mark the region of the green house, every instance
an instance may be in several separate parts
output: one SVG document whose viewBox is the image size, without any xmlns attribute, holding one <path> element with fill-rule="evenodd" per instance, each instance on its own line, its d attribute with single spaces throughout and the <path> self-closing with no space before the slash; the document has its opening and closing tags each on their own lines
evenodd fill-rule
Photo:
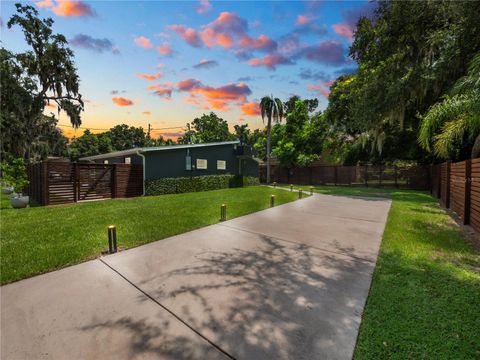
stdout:
<svg viewBox="0 0 480 360">
<path fill-rule="evenodd" d="M 228 174 L 259 177 L 258 160 L 253 157 L 250 146 L 240 145 L 239 141 L 224 142 L 178 145 L 155 147 L 136 148 L 80 158 L 80 162 L 90 162 L 104 164 L 132 164 L 143 165 L 144 177 L 146 181 L 164 178 Z"/>
</svg>

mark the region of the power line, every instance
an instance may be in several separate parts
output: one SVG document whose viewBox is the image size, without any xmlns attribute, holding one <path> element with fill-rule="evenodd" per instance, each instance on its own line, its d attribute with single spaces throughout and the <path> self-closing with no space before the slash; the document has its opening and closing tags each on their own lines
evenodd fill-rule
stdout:
<svg viewBox="0 0 480 360">
<path fill-rule="evenodd" d="M 173 127 L 155 128 L 150 128 L 150 131 L 155 130 L 164 130 L 177 129 L 181 129 L 185 130 L 185 127 L 183 126 L 176 126 L 178 127 Z M 85 129 L 99 131 L 107 131 L 112 129 L 110 128 L 100 128 L 82 127 L 81 126 L 76 129 Z M 62 124 L 58 124 L 55 126 L 62 127 L 67 127 L 72 128 L 72 126 L 70 125 Z"/>
</svg>

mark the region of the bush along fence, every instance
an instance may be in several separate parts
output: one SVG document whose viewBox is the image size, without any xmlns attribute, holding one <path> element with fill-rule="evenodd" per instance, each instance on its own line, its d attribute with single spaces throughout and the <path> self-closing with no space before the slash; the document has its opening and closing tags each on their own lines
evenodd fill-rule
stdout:
<svg viewBox="0 0 480 360">
<path fill-rule="evenodd" d="M 33 201 L 40 205 L 50 205 L 72 203 L 81 201 L 114 198 L 119 198 L 139 196 L 143 194 L 143 169 L 142 165 L 118 164 L 93 164 L 53 162 L 42 162 L 27 166 L 27 172 L 29 183 L 25 191 Z"/>
<path fill-rule="evenodd" d="M 453 163 L 449 161 L 442 164 L 431 166 L 431 176 L 432 180 L 431 187 L 431 194 L 435 197 L 439 199 L 441 204 L 455 212 L 464 224 L 470 224 L 476 231 L 480 231 L 480 158 Z"/>
<path fill-rule="evenodd" d="M 271 166 L 271 182 L 305 185 L 333 185 L 394 187 L 399 188 L 421 190 L 430 190 L 430 166 L 414 166 L 408 167 L 386 166 L 374 166 L 370 165 L 360 166 L 338 166 L 312 165 L 312 166 L 301 168 L 284 168 L 276 166 Z M 262 165 L 259 167 L 260 173 L 260 180 L 266 183 L 266 166 Z"/>
<path fill-rule="evenodd" d="M 181 193 L 204 191 L 236 187 L 255 185 L 259 185 L 259 179 L 255 177 L 242 177 L 242 176 L 226 174 L 227 175 L 211 175 L 186 177 L 168 178 L 164 178 L 146 181 L 145 190 L 145 195 L 157 195 Z"/>
</svg>

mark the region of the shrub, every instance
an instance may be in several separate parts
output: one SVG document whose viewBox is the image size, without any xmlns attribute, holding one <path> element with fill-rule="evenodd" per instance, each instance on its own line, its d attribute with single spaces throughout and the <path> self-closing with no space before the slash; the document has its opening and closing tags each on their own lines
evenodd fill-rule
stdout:
<svg viewBox="0 0 480 360">
<path fill-rule="evenodd" d="M 23 158 L 18 158 L 9 163 L 5 163 L 1 164 L 3 182 L 13 187 L 16 193 L 21 193 L 26 187 L 29 183 L 28 178 L 26 172 L 26 168 L 25 163 Z"/>
<path fill-rule="evenodd" d="M 164 178 L 146 181 L 146 190 L 145 188 L 146 195 L 157 195 L 179 193 L 194 192 L 221 189 L 230 187 L 230 183 L 234 177 L 234 175 L 210 175 L 206 176 L 181 177 L 175 178 Z"/>
<path fill-rule="evenodd" d="M 243 177 L 239 175 L 208 175 L 204 176 L 183 177 L 171 178 L 164 178 L 146 181 L 145 190 L 146 195 L 156 195 L 180 193 L 204 191 L 228 188 L 231 187 L 239 187 L 259 184 L 259 179 L 255 177 Z"/>
</svg>

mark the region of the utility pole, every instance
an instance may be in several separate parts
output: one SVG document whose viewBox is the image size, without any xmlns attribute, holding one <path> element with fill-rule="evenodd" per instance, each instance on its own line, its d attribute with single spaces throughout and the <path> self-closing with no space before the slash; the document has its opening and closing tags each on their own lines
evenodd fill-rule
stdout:
<svg viewBox="0 0 480 360">
<path fill-rule="evenodd" d="M 151 125 L 149 122 L 148 127 L 147 137 L 149 140 L 151 136 L 150 135 L 151 129 Z"/>
</svg>

